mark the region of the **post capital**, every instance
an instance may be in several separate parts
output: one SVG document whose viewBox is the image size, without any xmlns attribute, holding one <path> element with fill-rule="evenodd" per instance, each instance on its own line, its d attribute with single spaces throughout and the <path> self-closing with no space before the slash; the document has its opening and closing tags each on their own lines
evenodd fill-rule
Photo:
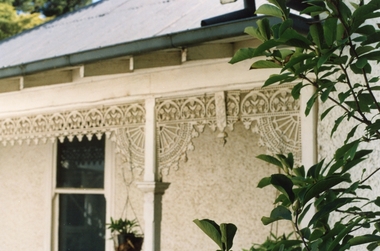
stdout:
<svg viewBox="0 0 380 251">
<path fill-rule="evenodd" d="M 143 182 L 138 182 L 136 183 L 138 188 L 145 193 L 164 194 L 166 189 L 169 187 L 170 183 L 164 182 L 145 181 L 141 181 Z"/>
</svg>

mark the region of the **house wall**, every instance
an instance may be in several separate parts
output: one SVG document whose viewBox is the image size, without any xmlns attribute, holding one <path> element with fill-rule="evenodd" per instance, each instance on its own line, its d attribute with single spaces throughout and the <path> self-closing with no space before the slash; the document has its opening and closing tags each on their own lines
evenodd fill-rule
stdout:
<svg viewBox="0 0 380 251">
<path fill-rule="evenodd" d="M 0 193 L 0 218 L 2 230 L 0 232 L 0 250 L 46 250 L 46 234 L 50 232 L 47 228 L 51 218 L 51 213 L 49 209 L 49 193 L 51 190 L 49 186 L 51 181 L 49 175 L 49 170 L 52 164 L 52 144 L 48 143 L 43 145 L 29 145 L 1 147 L 0 154 L 0 182 L 1 186 Z"/>
<path fill-rule="evenodd" d="M 163 198 L 162 243 L 162 250 L 211 250 L 217 247 L 192 221 L 196 219 L 210 218 L 218 223 L 231 222 L 237 225 L 238 231 L 235 240 L 234 249 L 249 248 L 252 243 L 263 241 L 272 229 L 262 225 L 260 218 L 265 215 L 269 215 L 276 192 L 270 188 L 260 189 L 256 187 L 259 180 L 274 171 L 274 167 L 268 166 L 254 157 L 265 152 L 265 148 L 258 146 L 258 135 L 244 128 L 242 124 L 237 123 L 233 132 L 229 132 L 227 142 L 224 146 L 217 134 L 208 129 L 197 138 L 193 140 L 195 149 L 188 153 L 188 162 L 181 162 L 177 171 L 173 170 L 163 177 L 163 181 L 172 183 Z M 13 146 L 2 147 L 0 154 L 0 183 L 3 187 L 0 191 L 0 213 L 3 228 L 8 230 L 0 232 L 1 247 L 7 250 L 12 250 L 16 247 L 21 249 L 44 250 L 47 231 L 46 227 L 51 215 L 49 208 L 49 199 L 47 195 L 51 192 L 49 171 L 53 164 L 52 156 L 54 145 L 49 142 L 45 144 Z M 136 182 L 141 181 L 142 177 L 137 171 L 132 177 L 127 163 L 123 163 L 119 155 L 115 155 L 116 159 L 115 172 L 115 184 L 113 217 L 136 217 L 144 228 L 144 221 L 142 213 L 143 203 L 143 194 L 136 186 Z M 127 203 L 127 192 L 129 188 L 129 203 Z"/>
<path fill-rule="evenodd" d="M 171 183 L 169 188 L 164 195 L 163 204 L 162 241 L 162 250 L 216 250 L 218 246 L 193 223 L 193 219 L 211 219 L 219 223 L 234 223 L 238 228 L 234 244 L 233 250 L 249 249 L 253 243 L 262 243 L 272 230 L 276 234 L 276 229 L 269 226 L 263 226 L 260 220 L 262 216 L 269 216 L 277 192 L 270 188 L 258 189 L 257 185 L 260 179 L 277 171 L 274 166 L 270 166 L 257 159 L 257 155 L 265 153 L 266 149 L 258 145 L 259 135 L 244 128 L 243 123 L 236 123 L 235 130 L 229 133 L 225 146 L 215 132 L 208 129 L 194 140 L 194 150 L 188 154 L 188 161 L 180 164 L 179 170 L 171 172 L 162 179 Z M 285 228 L 280 228 L 277 233 L 282 234 Z M 292 227 L 288 224 L 288 231 Z"/>
<path fill-rule="evenodd" d="M 209 218 L 218 222 L 234 222 L 238 228 L 234 250 L 251 247 L 252 242 L 262 242 L 272 228 L 261 225 L 260 217 L 270 213 L 276 192 L 267 188 L 257 190 L 256 185 L 260 179 L 276 170 L 257 160 L 254 156 L 267 152 L 266 147 L 259 147 L 259 135 L 244 128 L 243 122 L 237 122 L 233 131 L 228 133 L 227 142 L 224 146 L 220 138 L 207 127 L 197 138 L 192 139 L 195 151 L 187 151 L 187 162 L 180 162 L 178 171 L 171 169 L 169 174 L 164 174 L 162 181 L 172 183 L 163 196 L 162 241 L 162 251 L 181 250 L 214 250 L 216 246 L 192 221 L 197 218 Z M 267 70 L 252 72 L 248 71 L 249 62 L 232 66 L 226 63 L 228 59 L 188 62 L 182 66 L 150 69 L 127 74 L 85 78 L 72 83 L 32 88 L 0 95 L 0 118 L 15 117 L 91 108 L 104 105 L 128 103 L 148 97 L 188 96 L 221 91 L 247 89 L 260 86 L 271 71 Z M 0 183 L 3 187 L 0 191 L 0 219 L 10 231 L 1 231 L 0 236 L 0 243 L 4 243 L 5 250 L 13 250 L 19 245 L 29 250 L 50 250 L 49 244 L 51 240 L 50 222 L 51 184 L 54 146 L 50 142 L 38 144 L 8 146 L 0 148 Z M 111 184 L 107 184 L 110 194 L 108 202 L 112 203 L 109 214 L 114 217 L 136 217 L 144 228 L 143 209 L 143 193 L 136 187 L 136 183 L 144 178 L 136 170 L 130 171 L 130 165 L 113 149 L 110 156 L 114 159 L 111 172 Z M 26 240 L 19 243 L 18 234 L 24 235 Z M 112 244 L 108 242 L 108 251 L 112 250 Z M 20 101 L 14 104 L 13 100 Z"/>
</svg>

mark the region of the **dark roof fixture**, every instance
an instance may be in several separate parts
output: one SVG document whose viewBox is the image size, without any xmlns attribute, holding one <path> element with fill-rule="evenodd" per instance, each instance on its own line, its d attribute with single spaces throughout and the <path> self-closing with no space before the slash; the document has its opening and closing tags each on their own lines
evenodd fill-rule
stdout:
<svg viewBox="0 0 380 251">
<path fill-rule="evenodd" d="M 201 25 L 202 27 L 215 24 L 231 21 L 242 19 L 254 16 L 255 15 L 254 13 L 256 10 L 255 0 L 244 0 L 244 9 L 236 11 L 222 15 L 207 19 L 201 21 Z"/>
<path fill-rule="evenodd" d="M 244 9 L 233 12 L 207 19 L 201 21 L 201 27 L 220 23 L 232 21 L 246 18 L 251 17 L 256 15 L 255 13 L 256 9 L 255 0 L 244 0 Z M 297 11 L 300 11 L 304 9 L 309 5 L 302 0 L 287 0 L 286 5 L 290 8 Z M 230 2 L 235 2 L 233 1 L 228 1 L 225 3 Z"/>
</svg>

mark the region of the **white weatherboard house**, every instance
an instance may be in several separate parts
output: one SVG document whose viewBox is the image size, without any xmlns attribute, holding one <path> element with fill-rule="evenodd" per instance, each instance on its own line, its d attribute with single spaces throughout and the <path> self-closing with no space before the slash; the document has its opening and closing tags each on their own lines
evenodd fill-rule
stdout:
<svg viewBox="0 0 380 251">
<path fill-rule="evenodd" d="M 0 250 L 67 251 L 112 251 L 113 245 L 105 225 L 112 218 L 137 218 L 144 234 L 144 251 L 167 251 L 214 250 L 218 247 L 191 221 L 195 219 L 211 218 L 217 222 L 234 222 L 238 228 L 233 250 L 251 247 L 251 243 L 262 241 L 272 229 L 261 224 L 260 217 L 271 213 L 275 190 L 256 188 L 258 181 L 275 170 L 254 157 L 262 153 L 295 152 L 298 160 L 308 166 L 316 160 L 315 123 L 313 116 L 302 118 L 303 103 L 292 99 L 289 86 L 260 89 L 272 70 L 248 70 L 250 62 L 231 65 L 227 63 L 239 47 L 256 46 L 260 43 L 245 35 L 244 27 L 255 25 L 254 2 L 249 0 L 223 5 L 218 0 L 104 0 L 66 15 L 0 43 L 0 221 Z M 301 20 L 295 26 L 301 31 L 308 28 Z M 272 23 L 280 22 L 274 18 L 269 18 Z"/>
</svg>

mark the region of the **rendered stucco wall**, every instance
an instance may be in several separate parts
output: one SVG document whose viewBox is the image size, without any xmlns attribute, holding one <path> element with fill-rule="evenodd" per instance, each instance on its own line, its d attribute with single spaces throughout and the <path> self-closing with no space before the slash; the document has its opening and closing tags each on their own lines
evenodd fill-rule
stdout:
<svg viewBox="0 0 380 251">
<path fill-rule="evenodd" d="M 116 154 L 115 177 L 115 188 L 114 199 L 115 203 L 112 217 L 120 218 L 121 217 L 131 219 L 137 219 L 142 229 L 144 229 L 143 208 L 143 192 L 138 189 L 135 182 L 141 181 L 144 175 L 136 171 L 131 173 L 128 163 L 124 163 L 121 159 L 119 154 Z"/>
<path fill-rule="evenodd" d="M 331 138 L 330 135 L 336 119 L 343 114 L 342 110 L 338 108 L 334 108 L 322 121 L 318 121 L 318 135 L 317 139 L 318 143 L 318 159 L 320 160 L 324 158 L 329 161 L 333 156 L 336 150 L 343 145 L 347 135 L 358 122 L 353 119 L 348 121 L 344 120 L 339 126 L 337 130 Z M 351 170 L 351 177 L 352 181 L 363 180 L 378 168 L 379 168 L 380 150 L 378 142 L 374 140 L 374 142 L 361 144 L 361 148 L 373 150 L 369 158 L 364 161 L 359 165 L 355 167 Z M 380 173 L 378 172 L 366 181 L 366 185 L 371 186 L 371 190 L 367 189 L 358 191 L 357 196 L 370 199 L 371 200 L 379 196 L 380 190 Z M 319 116 L 328 108 L 333 105 L 332 102 L 327 102 L 323 104 L 319 103 Z M 360 138 L 364 133 L 364 127 L 359 127 L 356 132 L 354 138 Z M 366 250 L 366 244 L 353 247 L 349 250 L 357 251 Z M 331 223 L 341 218 L 341 214 L 337 213 L 330 215 Z M 371 233 L 372 229 L 362 229 L 354 233 L 359 234 Z M 371 211 L 378 211 L 379 207 L 372 208 L 367 206 L 364 210 Z M 360 82 L 360 79 L 356 76 L 351 76 L 355 81 Z M 361 204 L 356 204 L 356 206 L 361 206 Z M 378 68 L 378 66 L 374 66 L 374 68 Z"/>
<path fill-rule="evenodd" d="M 257 185 L 260 179 L 276 171 L 275 167 L 270 166 L 254 157 L 265 152 L 266 148 L 258 147 L 258 135 L 246 130 L 241 123 L 237 123 L 233 132 L 230 132 L 224 147 L 219 137 L 208 129 L 197 138 L 193 140 L 196 149 L 188 154 L 188 161 L 180 164 L 180 169 L 172 172 L 163 178 L 163 182 L 171 182 L 170 186 L 164 195 L 163 204 L 162 239 L 162 251 L 187 250 L 217 250 L 217 245 L 202 232 L 192 221 L 196 219 L 208 218 L 214 220 L 219 224 L 223 222 L 231 222 L 237 225 L 238 229 L 233 250 L 249 249 L 252 243 L 262 243 L 272 230 L 269 226 L 264 227 L 260 220 L 262 216 L 268 216 L 273 208 L 273 203 L 276 192 L 270 188 L 258 189 Z"/>
<path fill-rule="evenodd" d="M 52 144 L 48 143 L 43 145 L 36 145 L 30 146 L 26 145 L 1 147 L 0 152 L 0 182 L 1 186 L 0 193 L 0 220 L 1 224 L 0 239 L 0 250 L 44 250 L 46 230 L 46 219 L 50 219 L 51 212 L 48 211 L 48 198 L 46 197 L 47 181 L 48 176 L 46 172 L 51 165 Z"/>
</svg>

